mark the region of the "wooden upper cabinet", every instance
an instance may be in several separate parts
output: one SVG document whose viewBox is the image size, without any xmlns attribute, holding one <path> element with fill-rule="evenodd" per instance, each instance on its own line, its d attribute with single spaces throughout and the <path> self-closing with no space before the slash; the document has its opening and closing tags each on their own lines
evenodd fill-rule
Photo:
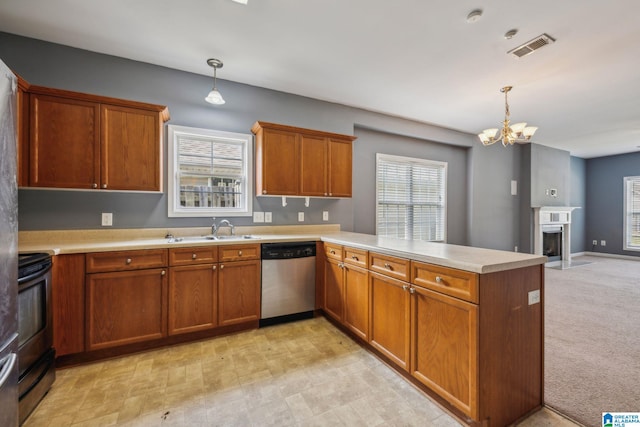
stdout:
<svg viewBox="0 0 640 427">
<path fill-rule="evenodd" d="M 266 129 L 256 132 L 256 195 L 296 195 L 300 192 L 297 178 L 298 172 L 298 152 L 297 135 L 273 129 Z"/>
<path fill-rule="evenodd" d="M 102 188 L 111 189 L 147 191 L 157 191 L 161 189 L 161 147 L 159 143 L 161 139 L 161 126 L 156 112 L 118 106 L 101 104 L 101 166 Z"/>
<path fill-rule="evenodd" d="M 256 121 L 251 131 L 256 135 L 256 191 L 258 195 L 324 197 L 352 197 L 352 143 L 356 138 L 351 136 Z"/>
<path fill-rule="evenodd" d="M 39 187 L 146 191 L 162 191 L 162 126 L 169 117 L 167 107 L 35 86 L 28 88 L 29 107 L 28 151 L 20 150 L 28 155 L 29 179 L 24 185 Z"/>
<path fill-rule="evenodd" d="M 17 114 L 17 185 L 21 187 L 28 185 L 29 179 L 29 97 L 28 89 L 29 84 L 18 75 L 18 79 L 17 102 L 16 100 Z"/>
<path fill-rule="evenodd" d="M 99 182 L 100 141 L 99 126 L 99 104 L 85 101 L 33 93 L 30 96 L 30 130 L 29 163 L 30 177 L 28 185 L 38 187 L 81 188 L 88 189 Z"/>
<path fill-rule="evenodd" d="M 352 197 L 352 142 L 347 140 L 328 139 L 328 157 L 329 161 L 328 168 L 328 188 L 329 196 L 334 197 Z"/>
<path fill-rule="evenodd" d="M 328 172 L 327 163 L 327 138 L 317 137 L 302 134 L 300 137 L 300 194 L 306 196 L 314 196 L 321 197 L 328 196 L 327 179 Z"/>
</svg>

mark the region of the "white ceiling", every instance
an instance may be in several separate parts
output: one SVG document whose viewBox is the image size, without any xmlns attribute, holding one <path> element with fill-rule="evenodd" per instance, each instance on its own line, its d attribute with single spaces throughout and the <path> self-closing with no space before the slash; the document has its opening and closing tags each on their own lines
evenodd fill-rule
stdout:
<svg viewBox="0 0 640 427">
<path fill-rule="evenodd" d="M 509 96 L 512 122 L 524 121 L 539 127 L 533 142 L 561 149 L 586 158 L 640 150 L 640 2 L 636 0 L 539 0 L 533 3 L 508 0 L 345 0 L 250 0 L 247 6 L 227 0 L 119 0 L 99 1 L 77 0 L 1 0 L 0 5 L 0 31 L 7 32 L 201 74 L 213 75 L 205 60 L 213 56 L 225 62 L 217 77 L 439 125 L 475 134 L 488 127 L 499 127 L 504 115 L 504 97 L 498 90 L 505 85 L 515 86 Z M 505 53 L 543 33 L 551 35 L 557 42 L 519 60 Z M 479 21 L 467 24 L 466 15 L 477 7 L 485 12 Z M 506 40 L 502 35 L 512 28 L 520 30 L 512 40 Z"/>
</svg>

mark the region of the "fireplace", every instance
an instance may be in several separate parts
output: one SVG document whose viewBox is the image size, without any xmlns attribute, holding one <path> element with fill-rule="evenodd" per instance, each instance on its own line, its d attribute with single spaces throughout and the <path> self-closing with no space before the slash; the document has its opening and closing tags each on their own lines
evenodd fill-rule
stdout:
<svg viewBox="0 0 640 427">
<path fill-rule="evenodd" d="M 563 226 L 557 227 L 551 226 L 553 227 L 543 227 L 542 232 L 542 255 L 547 256 L 549 262 L 558 261 L 562 261 L 563 249 Z"/>
<path fill-rule="evenodd" d="M 577 207 L 548 206 L 543 207 L 534 207 L 534 254 L 547 256 L 549 264 L 559 262 L 569 264 L 571 260 L 570 233 L 571 217 L 571 212 Z"/>
</svg>

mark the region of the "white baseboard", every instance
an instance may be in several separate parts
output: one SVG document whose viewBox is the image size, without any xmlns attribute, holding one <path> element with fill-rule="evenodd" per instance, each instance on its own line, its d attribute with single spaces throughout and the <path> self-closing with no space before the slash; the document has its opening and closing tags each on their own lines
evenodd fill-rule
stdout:
<svg viewBox="0 0 640 427">
<path fill-rule="evenodd" d="M 571 255 L 572 257 L 577 256 L 582 256 L 586 254 L 584 251 L 582 252 L 572 253 Z"/>
<path fill-rule="evenodd" d="M 597 252 L 587 252 L 589 251 L 581 253 L 584 255 L 600 257 L 613 258 L 628 260 L 636 261 L 640 261 L 640 256 L 632 256 L 616 254 L 605 253 Z"/>
</svg>

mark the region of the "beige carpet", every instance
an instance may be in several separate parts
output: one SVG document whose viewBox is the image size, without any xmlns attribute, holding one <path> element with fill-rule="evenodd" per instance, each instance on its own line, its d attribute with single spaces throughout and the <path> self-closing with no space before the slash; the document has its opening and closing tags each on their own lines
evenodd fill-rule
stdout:
<svg viewBox="0 0 640 427">
<path fill-rule="evenodd" d="M 587 426 L 601 426 L 602 412 L 640 412 L 640 261 L 631 261 L 600 257 L 575 257 L 576 261 L 591 262 L 562 270 L 546 268 L 545 283 L 546 296 L 545 313 L 545 403 L 549 406 Z"/>
</svg>

